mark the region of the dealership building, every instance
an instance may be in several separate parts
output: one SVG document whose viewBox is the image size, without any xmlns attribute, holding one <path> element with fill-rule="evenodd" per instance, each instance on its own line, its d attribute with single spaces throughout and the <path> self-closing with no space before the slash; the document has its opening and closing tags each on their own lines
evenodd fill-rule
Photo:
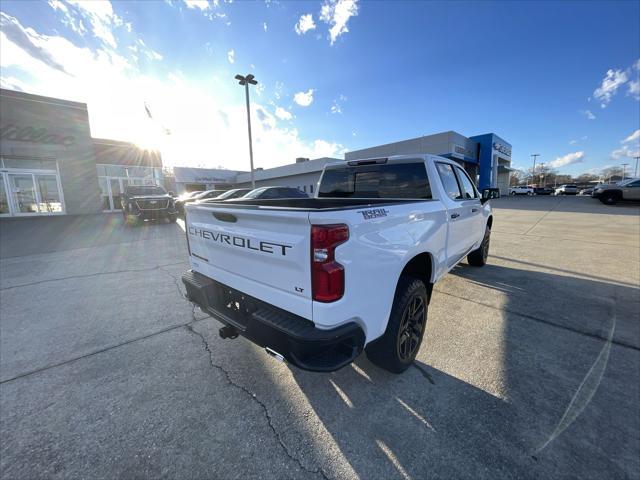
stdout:
<svg viewBox="0 0 640 480">
<path fill-rule="evenodd" d="M 284 186 L 295 187 L 311 195 L 314 194 L 324 166 L 329 163 L 368 158 L 382 158 L 395 155 L 414 154 L 433 154 L 454 160 L 463 166 L 479 188 L 495 187 L 500 188 L 502 194 L 507 194 L 511 167 L 511 145 L 500 137 L 492 133 L 470 137 L 466 137 L 454 131 L 444 132 L 347 152 L 344 159 L 326 157 L 310 160 L 306 158 L 298 158 L 295 163 L 269 169 L 258 169 L 254 171 L 256 187 L 269 186 Z M 178 192 L 209 189 L 224 189 L 251 186 L 251 173 L 230 170 L 182 168 L 175 167 L 176 187 Z"/>
<path fill-rule="evenodd" d="M 416 153 L 437 155 L 454 160 L 462 165 L 480 189 L 489 187 L 500 188 L 500 192 L 507 195 L 511 168 L 511 145 L 497 135 L 492 133 L 469 137 L 464 136 L 454 131 L 439 133 L 353 151 L 345 153 L 345 161 L 363 158 L 377 158 Z"/>
<path fill-rule="evenodd" d="M 119 211 L 121 196 L 126 185 L 166 184 L 159 152 L 140 149 L 131 143 L 91 137 L 87 104 L 8 90 L 0 88 L 0 217 L 20 217 L 108 212 Z M 479 188 L 499 187 L 503 193 L 507 192 L 511 167 L 511 145 L 494 133 L 468 137 L 449 131 L 347 152 L 344 159 L 326 157 L 314 159 L 298 158 L 295 163 L 268 169 L 257 168 L 254 173 L 256 187 L 277 185 L 295 187 L 311 195 L 315 194 L 322 170 L 326 164 L 361 158 L 377 158 L 403 154 L 435 154 L 458 161 L 476 182 Z M 251 184 L 251 172 L 235 170 L 174 167 L 174 184 L 167 186 L 178 194 L 188 191 L 212 189 L 249 188 Z"/>
<path fill-rule="evenodd" d="M 127 184 L 150 184 L 162 182 L 162 162 L 159 152 L 143 150 L 130 143 L 91 137 L 87 104 L 8 90 L 0 88 L 0 217 L 22 217 L 73 214 L 87 214 L 119 210 L 121 193 Z"/>
</svg>

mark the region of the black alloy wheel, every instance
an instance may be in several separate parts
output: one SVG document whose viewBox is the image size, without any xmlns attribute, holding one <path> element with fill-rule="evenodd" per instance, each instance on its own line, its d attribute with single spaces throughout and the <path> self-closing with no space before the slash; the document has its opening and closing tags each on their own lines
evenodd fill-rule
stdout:
<svg viewBox="0 0 640 480">
<path fill-rule="evenodd" d="M 400 360 L 405 361 L 413 358 L 417 349 L 420 345 L 423 332 L 426 322 L 426 311 L 424 297 L 416 293 L 410 300 L 404 310 L 398 333 L 396 345 Z"/>
</svg>

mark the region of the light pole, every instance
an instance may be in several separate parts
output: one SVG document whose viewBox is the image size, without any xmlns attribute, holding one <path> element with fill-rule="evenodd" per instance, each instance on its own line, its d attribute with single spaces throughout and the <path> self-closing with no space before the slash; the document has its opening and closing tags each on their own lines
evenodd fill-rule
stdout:
<svg viewBox="0 0 640 480">
<path fill-rule="evenodd" d="M 250 159 L 251 177 L 251 181 L 252 189 L 255 189 L 254 168 L 253 163 L 252 140 L 250 113 L 249 90 L 249 84 L 253 85 L 257 85 L 258 82 L 254 79 L 254 75 L 250 74 L 243 76 L 238 74 L 234 78 L 239 81 L 239 84 L 245 87 L 248 124 L 249 147 Z"/>
<path fill-rule="evenodd" d="M 539 154 L 532 154 L 531 156 L 533 159 L 533 166 L 531 178 L 531 181 L 533 184 L 535 173 L 536 159 L 541 155 Z"/>
<path fill-rule="evenodd" d="M 624 164 L 621 164 L 623 168 L 622 181 L 626 180 L 625 179 L 625 176 L 626 166 L 630 164 L 627 163 L 622 163 Z"/>
<path fill-rule="evenodd" d="M 638 177 L 638 161 L 640 158 L 640 156 L 635 156 L 636 163 L 634 173 L 636 174 L 633 176 Z"/>
</svg>

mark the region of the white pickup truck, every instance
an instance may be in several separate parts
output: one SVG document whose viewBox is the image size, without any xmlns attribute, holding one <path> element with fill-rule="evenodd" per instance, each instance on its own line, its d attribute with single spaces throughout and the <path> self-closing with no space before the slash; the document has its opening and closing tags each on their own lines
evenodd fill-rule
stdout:
<svg viewBox="0 0 640 480">
<path fill-rule="evenodd" d="M 235 199 L 218 203 L 214 200 L 186 206 L 186 232 L 191 268 L 182 276 L 188 299 L 223 323 L 220 334 L 224 339 L 244 336 L 264 348 L 271 355 L 306 370 L 331 372 L 353 361 L 364 350 L 372 362 L 392 372 L 402 372 L 414 361 L 425 331 L 428 305 L 434 283 L 467 256 L 469 264 L 482 267 L 487 259 L 493 217 L 487 201 L 500 195 L 497 189 L 486 189 L 480 194 L 465 171 L 456 162 L 433 155 L 408 155 L 377 159 L 367 159 L 326 165 L 314 198 L 262 200 Z"/>
</svg>

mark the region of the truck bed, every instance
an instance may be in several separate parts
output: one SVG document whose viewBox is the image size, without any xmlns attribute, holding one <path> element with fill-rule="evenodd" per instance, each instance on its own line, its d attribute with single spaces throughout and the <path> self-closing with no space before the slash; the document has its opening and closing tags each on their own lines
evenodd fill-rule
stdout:
<svg viewBox="0 0 640 480">
<path fill-rule="evenodd" d="M 427 199 L 399 199 L 377 198 L 301 198 L 279 199 L 234 199 L 221 202 L 217 202 L 213 199 L 198 204 L 204 206 L 222 207 L 226 208 L 243 207 L 249 208 L 254 207 L 258 207 L 264 209 L 322 211 L 367 207 L 373 207 L 431 201 Z"/>
</svg>

